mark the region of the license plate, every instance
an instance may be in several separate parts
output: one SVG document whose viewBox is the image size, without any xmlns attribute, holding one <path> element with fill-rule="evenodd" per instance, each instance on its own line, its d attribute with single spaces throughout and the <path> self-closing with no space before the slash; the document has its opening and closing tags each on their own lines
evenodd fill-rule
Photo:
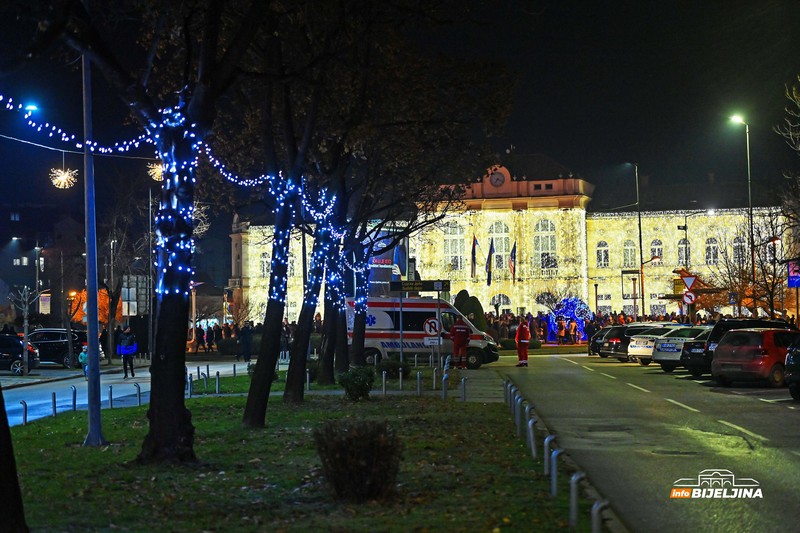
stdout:
<svg viewBox="0 0 800 533">
<path fill-rule="evenodd" d="M 723 364 L 722 367 L 723 370 L 740 371 L 741 369 L 741 365 L 727 364 Z"/>
<path fill-rule="evenodd" d="M 713 352 L 716 348 L 718 344 L 719 343 L 709 343 L 708 346 L 709 351 Z"/>
<path fill-rule="evenodd" d="M 689 350 L 690 353 L 701 354 L 703 353 L 703 349 L 699 348 L 694 348 Z"/>
<path fill-rule="evenodd" d="M 664 343 L 660 345 L 659 350 L 665 352 L 677 352 L 678 350 L 675 344 L 673 343 Z"/>
</svg>

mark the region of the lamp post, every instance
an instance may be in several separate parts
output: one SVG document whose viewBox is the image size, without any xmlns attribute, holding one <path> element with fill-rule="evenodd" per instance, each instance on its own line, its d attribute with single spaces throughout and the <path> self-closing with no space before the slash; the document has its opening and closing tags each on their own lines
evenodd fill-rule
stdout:
<svg viewBox="0 0 800 533">
<path fill-rule="evenodd" d="M 635 172 L 636 197 L 636 201 L 638 220 L 639 253 L 640 257 L 640 274 L 641 310 L 643 315 L 645 312 L 645 300 L 644 285 L 643 272 L 642 268 L 644 264 L 643 253 L 642 221 L 642 217 L 640 203 L 639 180 L 638 167 L 638 163 L 633 163 Z M 634 303 L 634 315 L 635 313 L 635 301 Z"/>
<path fill-rule="evenodd" d="M 643 294 L 644 288 L 644 265 L 661 259 L 661 256 L 655 255 L 650 259 L 646 261 L 642 261 L 640 264 L 640 277 L 639 275 L 641 290 Z M 644 307 L 642 309 L 642 315 L 646 316 Z M 642 305 L 644 305 L 644 298 L 642 294 Z"/>
<path fill-rule="evenodd" d="M 688 218 L 699 215 L 704 214 L 710 215 L 714 215 L 715 211 L 716 210 L 710 209 L 704 212 L 698 212 L 686 214 L 684 216 L 684 225 L 678 225 L 676 229 L 684 231 L 684 240 L 686 244 L 684 262 L 684 266 L 688 271 L 690 260 L 690 247 L 688 239 Z"/>
<path fill-rule="evenodd" d="M 755 252 L 753 220 L 751 185 L 751 169 L 750 146 L 749 123 L 747 123 L 741 115 L 735 115 L 731 117 L 731 121 L 745 125 L 746 141 L 747 175 L 748 193 L 748 213 L 749 235 L 749 240 L 751 252 L 752 282 L 754 284 L 756 279 Z"/>
</svg>

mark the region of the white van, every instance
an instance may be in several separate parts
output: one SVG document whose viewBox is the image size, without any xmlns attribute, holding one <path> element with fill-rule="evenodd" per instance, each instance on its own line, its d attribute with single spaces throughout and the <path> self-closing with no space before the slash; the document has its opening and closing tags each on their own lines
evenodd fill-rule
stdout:
<svg viewBox="0 0 800 533">
<path fill-rule="evenodd" d="M 441 353 L 444 355 L 453 353 L 453 343 L 448 337 L 448 332 L 458 316 L 472 329 L 467 352 L 467 366 L 471 369 L 477 369 L 483 364 L 497 361 L 499 357 L 498 347 L 492 337 L 479 330 L 465 317 L 447 301 L 430 298 L 411 297 L 402 299 L 402 342 L 404 359 L 409 360 L 415 354 L 429 355 L 437 352 L 437 348 L 426 343 L 426 337 L 431 341 L 442 333 Z M 400 355 L 400 298 L 368 298 L 365 337 L 365 356 L 369 364 L 391 355 Z M 355 314 L 353 300 L 348 298 L 346 309 L 348 332 L 348 341 L 352 343 L 352 333 Z M 437 307 L 441 320 L 437 319 Z"/>
</svg>

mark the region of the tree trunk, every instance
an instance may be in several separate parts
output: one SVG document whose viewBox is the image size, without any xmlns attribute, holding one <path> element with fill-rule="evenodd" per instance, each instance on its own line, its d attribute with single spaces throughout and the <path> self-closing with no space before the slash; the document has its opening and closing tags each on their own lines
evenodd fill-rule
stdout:
<svg viewBox="0 0 800 533">
<path fill-rule="evenodd" d="M 286 295 L 286 280 L 288 269 L 289 236 L 293 221 L 293 211 L 292 198 L 285 198 L 276 210 L 272 259 L 270 277 L 269 297 L 264 322 L 262 338 L 242 420 L 244 427 L 259 428 L 265 426 L 269 396 L 280 351 L 280 342 Z"/>
<path fill-rule="evenodd" d="M 148 412 L 149 428 L 137 460 L 144 463 L 176 463 L 197 462 L 193 448 L 194 434 L 190 411 L 185 407 L 184 395 L 185 385 L 185 355 L 187 332 L 186 323 L 189 312 L 189 291 L 191 275 L 192 239 L 192 217 L 194 197 L 194 166 L 184 164 L 195 159 L 195 131 L 180 126 L 180 121 L 175 121 L 175 127 L 161 127 L 158 147 L 165 167 L 173 170 L 165 173 L 162 183 L 162 194 L 159 211 L 155 221 L 156 236 L 157 286 L 156 350 L 151 360 L 151 394 Z"/>
<path fill-rule="evenodd" d="M 300 403 L 303 399 L 303 393 L 306 374 L 308 348 L 318 302 L 318 297 L 322 284 L 325 267 L 330 251 L 331 237 L 329 228 L 325 222 L 319 222 L 315 228 L 311 262 L 307 278 L 307 284 L 304 290 L 304 299 L 291 349 L 291 355 L 283 399 L 287 403 Z"/>
<path fill-rule="evenodd" d="M 320 354 L 318 366 L 317 383 L 321 385 L 335 384 L 334 361 L 335 351 L 336 347 L 338 314 L 337 308 L 333 301 L 326 297 L 325 303 L 324 320 L 324 324 L 322 333 Z"/>
<path fill-rule="evenodd" d="M 369 270 L 367 262 L 365 260 L 363 270 L 356 272 L 356 282 L 354 304 L 354 319 L 351 350 L 351 361 L 356 366 L 366 366 L 366 360 L 364 350 L 368 290 L 369 284 Z"/>
<path fill-rule="evenodd" d="M 25 533 L 29 531 L 25 518 L 23 502 L 17 472 L 11 434 L 2 391 L 2 386 L 0 386 L 0 499 L 3 509 L 3 530 L 12 533 Z"/>
<path fill-rule="evenodd" d="M 335 353 L 335 366 L 336 372 L 347 372 L 350 368 L 350 358 L 348 346 L 348 333 L 346 312 L 341 309 L 337 311 L 335 322 L 335 326 L 337 330 Z"/>
</svg>

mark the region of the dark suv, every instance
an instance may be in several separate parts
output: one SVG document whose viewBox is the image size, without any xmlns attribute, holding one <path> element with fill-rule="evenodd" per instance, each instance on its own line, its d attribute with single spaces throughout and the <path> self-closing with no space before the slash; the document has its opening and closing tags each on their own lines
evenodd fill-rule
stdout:
<svg viewBox="0 0 800 533">
<path fill-rule="evenodd" d="M 23 340 L 16 335 L 0 334 L 0 369 L 5 370 L 9 370 L 15 375 L 23 375 L 23 358 L 22 356 Z M 39 362 L 38 353 L 35 347 L 29 344 L 28 347 L 28 369 L 29 371 L 37 367 Z"/>
<path fill-rule="evenodd" d="M 760 318 L 723 318 L 714 325 L 702 351 L 698 350 L 697 347 L 685 345 L 681 355 L 681 364 L 695 377 L 710 373 L 714 351 L 725 333 L 734 329 L 761 328 L 786 329 L 795 329 L 784 320 Z"/>
<path fill-rule="evenodd" d="M 66 368 L 74 368 L 79 366 L 77 360 L 78 356 L 87 342 L 87 332 L 79 330 L 71 330 L 72 337 L 73 355 L 71 361 L 69 357 L 69 348 L 67 342 L 67 331 L 63 328 L 40 328 L 29 334 L 29 342 L 37 348 L 38 348 L 41 362 L 45 363 L 62 365 Z M 100 356 L 103 357 L 102 345 L 100 348 Z"/>
<path fill-rule="evenodd" d="M 661 324 L 633 323 L 635 324 L 612 326 L 608 331 L 603 339 L 599 352 L 600 357 L 613 357 L 617 359 L 621 362 L 628 362 L 628 348 L 632 336 L 642 334 L 647 331 L 659 327 Z"/>
</svg>

